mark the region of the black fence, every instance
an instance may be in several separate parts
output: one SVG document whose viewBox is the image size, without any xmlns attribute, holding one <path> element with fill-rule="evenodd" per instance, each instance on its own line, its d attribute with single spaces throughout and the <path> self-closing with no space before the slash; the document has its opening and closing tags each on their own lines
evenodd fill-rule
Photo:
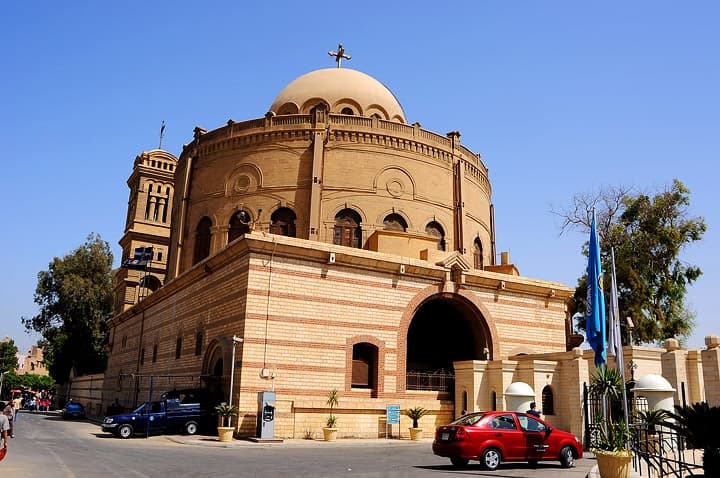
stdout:
<svg viewBox="0 0 720 478">
<path fill-rule="evenodd" d="M 425 390 L 443 392 L 454 394 L 454 372 L 444 369 L 430 372 L 426 371 L 408 371 L 406 374 L 406 390 Z"/>
<path fill-rule="evenodd" d="M 683 478 L 689 476 L 702 475 L 703 471 L 702 464 L 702 450 L 695 449 L 688 447 L 684 439 L 677 431 L 661 426 L 650 426 L 646 424 L 633 424 L 631 428 L 633 432 L 631 447 L 634 453 L 633 462 L 633 469 L 642 476 Z"/>
<path fill-rule="evenodd" d="M 646 398 L 628 393 L 627 398 L 629 425 L 632 432 L 630 447 L 633 452 L 633 469 L 642 476 L 667 478 L 680 478 L 702 474 L 702 450 L 690 448 L 682 436 L 676 431 L 664 426 L 652 426 L 645 423 L 634 423 L 637 411 L 649 410 Z M 584 390 L 585 435 L 584 445 L 587 450 L 596 447 L 602 418 L 609 416 L 614 420 L 625 419 L 620 400 L 609 400 L 604 403 L 602 397 L 590 394 L 586 384 Z"/>
</svg>

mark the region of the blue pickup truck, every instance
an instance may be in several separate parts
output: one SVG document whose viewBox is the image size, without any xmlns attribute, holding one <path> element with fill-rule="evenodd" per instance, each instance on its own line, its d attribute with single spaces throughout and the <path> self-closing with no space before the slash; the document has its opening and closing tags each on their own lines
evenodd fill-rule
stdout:
<svg viewBox="0 0 720 478">
<path fill-rule="evenodd" d="M 163 398 L 162 400 L 143 403 L 130 413 L 114 415 L 105 417 L 102 424 L 102 430 L 123 438 L 129 438 L 136 434 L 156 434 L 176 431 L 191 435 L 196 434 L 201 427 L 208 426 L 212 421 L 212 409 L 207 403 L 185 403 L 178 398 Z"/>
</svg>

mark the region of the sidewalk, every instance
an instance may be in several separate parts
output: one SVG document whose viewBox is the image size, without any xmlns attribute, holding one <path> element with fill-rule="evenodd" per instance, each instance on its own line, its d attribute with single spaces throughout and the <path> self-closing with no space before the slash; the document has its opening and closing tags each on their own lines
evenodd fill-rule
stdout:
<svg viewBox="0 0 720 478">
<path fill-rule="evenodd" d="M 231 442 L 220 442 L 217 437 L 196 435 L 192 436 L 184 435 L 163 435 L 164 439 L 183 445 L 225 448 L 287 447 L 300 448 L 330 447 L 335 448 L 339 447 L 378 446 L 396 447 L 401 446 L 421 446 L 429 448 L 434 439 L 430 438 L 414 441 L 407 439 L 339 439 L 333 442 L 311 439 L 284 439 L 278 443 L 264 443 L 241 439 L 235 439 Z M 595 456 L 590 452 L 584 452 L 584 457 L 576 462 L 573 468 L 562 470 L 562 478 L 599 478 Z M 543 471 L 538 470 L 537 477 L 543 476 Z M 637 473 L 632 473 L 630 477 L 640 477 Z M 557 470 L 552 473 L 557 475 Z"/>
</svg>

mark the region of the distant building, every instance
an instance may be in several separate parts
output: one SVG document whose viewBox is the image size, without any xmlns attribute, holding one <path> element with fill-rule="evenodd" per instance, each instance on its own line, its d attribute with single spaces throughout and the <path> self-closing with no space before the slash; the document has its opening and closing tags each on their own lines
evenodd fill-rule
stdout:
<svg viewBox="0 0 720 478">
<path fill-rule="evenodd" d="M 27 353 L 23 355 L 19 355 L 19 360 L 17 372 L 19 374 L 27 374 L 48 375 L 49 373 L 45 365 L 42 348 L 35 345 L 34 344 Z"/>
</svg>

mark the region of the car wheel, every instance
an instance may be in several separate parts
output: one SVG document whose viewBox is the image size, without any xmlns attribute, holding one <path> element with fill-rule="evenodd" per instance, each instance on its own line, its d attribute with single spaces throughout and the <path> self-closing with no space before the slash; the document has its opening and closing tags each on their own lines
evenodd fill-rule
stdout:
<svg viewBox="0 0 720 478">
<path fill-rule="evenodd" d="M 495 448 L 487 448 L 482 454 L 480 461 L 484 468 L 490 471 L 493 471 L 497 469 L 501 461 L 501 454 L 499 450 Z"/>
<path fill-rule="evenodd" d="M 130 438 L 133 434 L 133 429 L 131 425 L 130 425 L 124 424 L 126 425 L 121 425 L 118 429 L 118 436 L 125 439 Z"/>
<path fill-rule="evenodd" d="M 450 460 L 453 466 L 458 467 L 464 467 L 468 465 L 469 461 L 469 459 L 459 458 L 451 458 Z"/>
<path fill-rule="evenodd" d="M 565 446 L 560 453 L 560 463 L 563 468 L 569 468 L 574 466 L 574 452 L 570 446 Z"/>
<path fill-rule="evenodd" d="M 198 425 L 195 421 L 191 421 L 186 423 L 184 428 L 187 435 L 193 435 L 197 433 L 198 429 Z"/>
</svg>

